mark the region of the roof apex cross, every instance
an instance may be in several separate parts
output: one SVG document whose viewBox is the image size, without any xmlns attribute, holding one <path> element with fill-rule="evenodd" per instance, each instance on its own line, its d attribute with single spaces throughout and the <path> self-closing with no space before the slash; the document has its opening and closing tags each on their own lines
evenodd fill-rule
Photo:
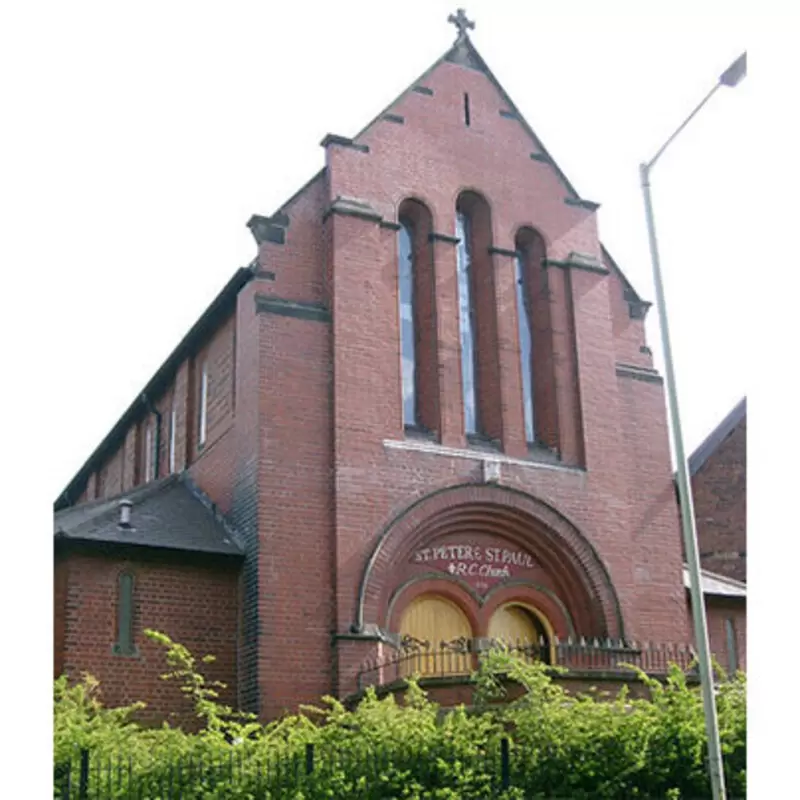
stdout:
<svg viewBox="0 0 800 800">
<path fill-rule="evenodd" d="M 448 22 L 454 24 L 458 30 L 458 37 L 457 41 L 461 41 L 468 38 L 468 30 L 475 30 L 475 23 L 467 18 L 466 14 L 463 8 L 459 8 L 454 16 L 452 13 L 448 17 Z"/>
</svg>

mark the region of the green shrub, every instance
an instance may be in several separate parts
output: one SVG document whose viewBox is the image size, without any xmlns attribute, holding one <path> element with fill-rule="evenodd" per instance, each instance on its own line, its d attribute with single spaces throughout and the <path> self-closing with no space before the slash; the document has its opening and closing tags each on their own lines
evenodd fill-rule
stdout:
<svg viewBox="0 0 800 800">
<path fill-rule="evenodd" d="M 77 750 L 87 749 L 91 760 L 92 797 L 127 797 L 132 783 L 134 796 L 165 798 L 170 790 L 184 798 L 292 798 L 296 800 L 323 798 L 429 798 L 433 800 L 476 800 L 489 797 L 543 798 L 702 798 L 710 796 L 706 771 L 702 699 L 676 666 L 663 684 L 638 673 L 650 690 L 650 699 L 632 699 L 625 688 L 615 698 L 604 700 L 592 695 L 573 697 L 552 680 L 554 670 L 539 664 L 526 664 L 502 648 L 486 653 L 475 676 L 475 708 L 441 712 L 412 678 L 401 707 L 391 695 L 381 700 L 371 689 L 353 711 L 334 698 L 323 698 L 321 704 L 266 725 L 219 702 L 220 684 L 207 681 L 199 669 L 212 658 L 198 659 L 164 634 L 149 631 L 148 635 L 164 647 L 169 670 L 161 677 L 178 682 L 203 726 L 197 734 L 164 724 L 159 728 L 144 728 L 131 719 L 143 703 L 109 710 L 100 703 L 98 682 L 88 675 L 71 687 L 62 676 L 55 684 L 54 725 L 57 794 L 69 768 L 73 785 L 78 781 Z M 718 710 L 729 797 L 746 795 L 746 678 L 741 674 L 719 684 Z M 509 739 L 512 788 L 502 795 L 500 784 L 501 739 Z M 509 679 L 523 686 L 524 694 L 514 702 L 498 705 Z M 307 745 L 313 745 L 314 769 L 306 775 Z"/>
</svg>

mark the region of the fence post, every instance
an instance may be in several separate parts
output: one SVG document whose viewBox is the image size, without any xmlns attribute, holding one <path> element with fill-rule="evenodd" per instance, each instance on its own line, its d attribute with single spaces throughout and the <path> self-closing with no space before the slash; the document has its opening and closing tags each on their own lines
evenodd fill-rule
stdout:
<svg viewBox="0 0 800 800">
<path fill-rule="evenodd" d="M 79 800 L 88 800 L 89 768 L 89 750 L 84 748 L 80 753 L 80 766 L 79 779 L 78 796 Z"/>
<path fill-rule="evenodd" d="M 501 786 L 502 790 L 507 790 L 511 786 L 510 777 L 510 764 L 509 741 L 505 736 L 501 741 Z"/>
<path fill-rule="evenodd" d="M 313 772 L 314 768 L 314 743 L 306 743 L 305 752 L 306 774 L 309 775 Z"/>
</svg>

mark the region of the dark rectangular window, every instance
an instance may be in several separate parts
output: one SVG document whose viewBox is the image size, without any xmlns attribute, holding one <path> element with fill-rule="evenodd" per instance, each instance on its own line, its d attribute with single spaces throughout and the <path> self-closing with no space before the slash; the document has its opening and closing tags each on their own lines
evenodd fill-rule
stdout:
<svg viewBox="0 0 800 800">
<path fill-rule="evenodd" d="M 469 97 L 468 93 L 464 93 L 464 116 L 465 124 L 468 128 L 471 122 L 470 113 L 470 104 Z"/>
</svg>

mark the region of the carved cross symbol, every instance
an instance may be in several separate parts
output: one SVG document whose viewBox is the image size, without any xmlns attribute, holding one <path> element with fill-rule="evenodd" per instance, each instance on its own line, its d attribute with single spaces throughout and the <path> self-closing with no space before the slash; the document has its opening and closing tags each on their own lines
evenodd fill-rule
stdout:
<svg viewBox="0 0 800 800">
<path fill-rule="evenodd" d="M 466 37 L 468 29 L 475 29 L 475 23 L 467 18 L 465 11 L 460 7 L 455 15 L 451 14 L 448 18 L 448 21 L 456 26 L 459 32 L 459 39 Z"/>
</svg>

